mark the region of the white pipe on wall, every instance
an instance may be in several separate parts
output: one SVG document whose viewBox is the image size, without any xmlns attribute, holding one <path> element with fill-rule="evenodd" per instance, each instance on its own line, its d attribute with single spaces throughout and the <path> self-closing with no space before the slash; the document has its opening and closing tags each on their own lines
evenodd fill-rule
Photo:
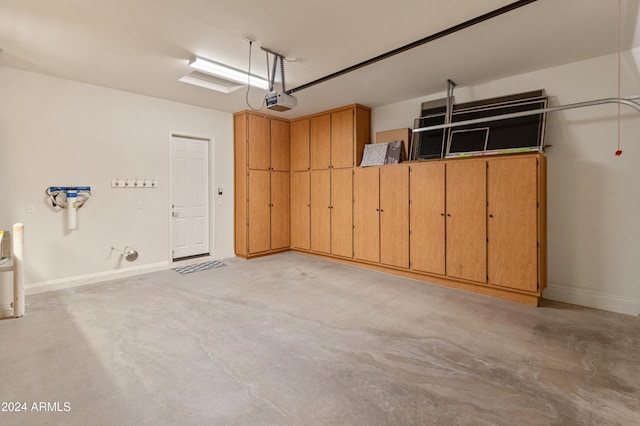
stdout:
<svg viewBox="0 0 640 426">
<path fill-rule="evenodd" d="M 25 283 L 24 260 L 24 226 L 21 222 L 13 225 L 12 243 L 13 269 L 14 294 L 13 295 L 13 311 L 14 317 L 18 318 L 24 316 L 25 310 L 25 292 L 24 287 Z"/>
<path fill-rule="evenodd" d="M 73 191 L 66 191 L 66 206 L 68 213 L 68 230 L 75 230 L 77 227 L 77 192 Z"/>
</svg>

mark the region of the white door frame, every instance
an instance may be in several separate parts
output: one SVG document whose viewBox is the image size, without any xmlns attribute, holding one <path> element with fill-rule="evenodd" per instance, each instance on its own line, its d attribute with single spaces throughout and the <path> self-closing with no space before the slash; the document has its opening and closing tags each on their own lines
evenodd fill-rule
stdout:
<svg viewBox="0 0 640 426">
<path fill-rule="evenodd" d="M 167 254 L 169 263 L 174 262 L 173 255 L 173 232 L 171 216 L 172 210 L 171 204 L 173 199 L 173 178 L 172 143 L 174 137 L 197 140 L 206 142 L 208 146 L 208 184 L 209 222 L 209 255 L 213 256 L 215 252 L 215 206 L 213 194 L 213 189 L 216 183 L 211 179 L 215 174 L 212 169 L 215 163 L 214 152 L 214 138 L 209 136 L 198 135 L 188 132 L 169 132 L 167 148 L 167 157 L 169 165 L 169 173 L 167 185 L 169 189 L 168 194 L 167 212 L 166 216 L 168 219 L 168 241 Z"/>
</svg>

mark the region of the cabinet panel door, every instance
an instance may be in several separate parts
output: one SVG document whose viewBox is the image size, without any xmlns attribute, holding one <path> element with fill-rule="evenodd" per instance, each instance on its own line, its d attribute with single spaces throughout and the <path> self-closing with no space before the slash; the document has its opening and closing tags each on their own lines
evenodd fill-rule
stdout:
<svg viewBox="0 0 640 426">
<path fill-rule="evenodd" d="M 248 250 L 250 254 L 266 251 L 270 250 L 270 172 L 266 170 L 249 170 L 248 221 L 249 225 L 248 230 Z"/>
<path fill-rule="evenodd" d="M 310 120 L 310 157 L 311 167 L 313 170 L 320 169 L 328 169 L 331 161 L 331 115 L 329 114 L 313 117 Z"/>
<path fill-rule="evenodd" d="M 240 256 L 246 257 L 248 255 L 247 246 L 247 197 L 248 199 L 247 186 L 248 179 L 247 174 L 247 122 L 246 114 L 239 114 L 234 116 L 234 200 L 235 244 L 235 253 Z"/>
<path fill-rule="evenodd" d="M 380 259 L 381 263 L 393 266 L 405 268 L 409 268 L 409 168 L 405 165 L 388 165 L 380 168 Z"/>
<path fill-rule="evenodd" d="M 310 172 L 291 172 L 291 247 L 308 250 L 310 249 Z"/>
<path fill-rule="evenodd" d="M 331 174 L 331 249 L 333 255 L 353 258 L 353 190 L 352 186 L 353 178 L 353 169 L 332 169 Z"/>
<path fill-rule="evenodd" d="M 275 171 L 271 173 L 271 249 L 279 249 L 289 247 L 290 243 L 290 227 L 289 223 L 290 209 L 289 182 L 289 173 Z"/>
<path fill-rule="evenodd" d="M 379 167 L 354 168 L 354 257 L 358 259 L 374 262 L 380 262 L 379 238 L 380 234 L 379 221 Z"/>
<path fill-rule="evenodd" d="M 331 237 L 330 194 L 330 170 L 318 170 L 311 172 L 311 250 L 329 254 L 331 250 Z"/>
<path fill-rule="evenodd" d="M 291 153 L 291 171 L 304 171 L 309 170 L 310 166 L 309 160 L 310 140 L 310 119 L 304 119 L 306 120 L 295 121 L 291 123 L 290 131 L 291 133 L 290 149 Z"/>
<path fill-rule="evenodd" d="M 271 166 L 272 170 L 281 171 L 289 171 L 290 167 L 290 126 L 288 122 L 275 119 L 270 119 L 271 134 Z"/>
<path fill-rule="evenodd" d="M 472 160 L 459 160 L 446 163 L 446 272 L 448 276 L 480 282 L 486 282 L 486 189 L 486 161 Z"/>
<path fill-rule="evenodd" d="M 269 170 L 271 161 L 270 154 L 270 120 L 266 117 L 252 114 L 248 114 L 248 164 L 250 169 Z"/>
<path fill-rule="evenodd" d="M 502 286 L 533 292 L 537 291 L 537 242 L 537 162 L 535 157 L 493 160 L 489 161 L 487 186 L 488 202 L 488 275 L 490 283 Z"/>
<path fill-rule="evenodd" d="M 354 137 L 354 109 L 336 112 L 331 114 L 331 165 L 335 168 L 342 168 L 353 167 Z"/>
<path fill-rule="evenodd" d="M 410 246 L 411 268 L 418 271 L 444 275 L 445 271 L 445 163 L 430 163 L 411 165 L 410 180 L 410 225 L 411 229 L 410 240 Z"/>
</svg>

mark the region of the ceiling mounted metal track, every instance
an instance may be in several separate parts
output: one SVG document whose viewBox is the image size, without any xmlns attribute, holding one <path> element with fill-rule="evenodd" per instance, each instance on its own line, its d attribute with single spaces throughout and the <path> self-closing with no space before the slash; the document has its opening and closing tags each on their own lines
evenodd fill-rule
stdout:
<svg viewBox="0 0 640 426">
<path fill-rule="evenodd" d="M 431 42 L 496 17 L 504 14 L 537 1 L 538 0 L 520 0 L 507 5 L 439 32 L 370 59 L 344 69 L 333 73 L 321 78 L 286 91 L 285 93 L 290 94 L 297 92 L 340 76 L 383 60 L 396 55 Z"/>
</svg>

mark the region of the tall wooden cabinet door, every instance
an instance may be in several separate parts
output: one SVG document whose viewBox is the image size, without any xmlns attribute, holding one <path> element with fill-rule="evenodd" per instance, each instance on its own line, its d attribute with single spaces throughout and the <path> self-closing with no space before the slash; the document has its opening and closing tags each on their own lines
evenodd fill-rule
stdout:
<svg viewBox="0 0 640 426">
<path fill-rule="evenodd" d="M 352 186 L 353 178 L 353 170 L 349 168 L 347 169 L 332 169 L 331 175 L 331 251 L 333 255 L 351 258 L 353 257 L 353 190 Z"/>
<path fill-rule="evenodd" d="M 310 119 L 305 119 L 303 120 L 292 122 L 290 126 L 290 153 L 291 171 L 307 171 L 310 167 L 309 159 L 310 155 Z"/>
<path fill-rule="evenodd" d="M 271 169 L 277 171 L 289 171 L 290 167 L 290 125 L 288 121 L 283 121 L 276 119 L 270 119 L 271 161 Z"/>
<path fill-rule="evenodd" d="M 328 254 L 331 252 L 331 236 L 330 193 L 330 170 L 318 170 L 311 172 L 311 250 Z"/>
<path fill-rule="evenodd" d="M 380 263 L 403 268 L 409 268 L 409 168 L 405 165 L 388 165 L 380 168 Z"/>
<path fill-rule="evenodd" d="M 486 282 L 486 237 L 486 161 L 472 160 L 459 160 L 446 163 L 446 272 L 448 276 L 479 282 Z"/>
<path fill-rule="evenodd" d="M 290 215 L 290 199 L 289 172 L 284 172 L 275 171 L 271 173 L 271 249 L 278 249 L 290 247 L 290 225 L 289 221 Z"/>
<path fill-rule="evenodd" d="M 249 170 L 248 197 L 248 250 L 250 254 L 257 253 L 269 250 L 271 245 L 270 214 L 270 172 L 267 170 Z"/>
<path fill-rule="evenodd" d="M 248 127 L 248 163 L 249 169 L 269 170 L 271 161 L 270 132 L 270 121 L 268 117 L 247 113 Z"/>
<path fill-rule="evenodd" d="M 329 114 L 322 115 L 310 118 L 310 157 L 311 169 L 315 170 L 320 169 L 329 169 L 331 162 L 331 115 Z"/>
<path fill-rule="evenodd" d="M 290 176 L 291 182 L 291 247 L 308 250 L 310 249 L 310 172 L 292 172 Z"/>
<path fill-rule="evenodd" d="M 374 262 L 380 262 L 380 255 L 379 200 L 379 167 L 354 168 L 354 258 Z"/>
<path fill-rule="evenodd" d="M 342 168 L 353 167 L 354 149 L 354 109 L 335 112 L 331 114 L 331 164 L 333 168 Z"/>
<path fill-rule="evenodd" d="M 445 275 L 445 163 L 426 163 L 412 165 L 410 175 L 410 256 L 411 268 L 417 271 Z"/>
<path fill-rule="evenodd" d="M 537 267 L 537 161 L 534 156 L 524 158 L 488 160 L 487 184 L 488 204 L 488 283 L 517 289 L 535 292 L 538 284 Z"/>
<path fill-rule="evenodd" d="M 245 257 L 248 255 L 247 244 L 247 179 L 247 122 L 246 113 L 234 114 L 234 195 L 235 251 L 236 255 Z"/>
</svg>

